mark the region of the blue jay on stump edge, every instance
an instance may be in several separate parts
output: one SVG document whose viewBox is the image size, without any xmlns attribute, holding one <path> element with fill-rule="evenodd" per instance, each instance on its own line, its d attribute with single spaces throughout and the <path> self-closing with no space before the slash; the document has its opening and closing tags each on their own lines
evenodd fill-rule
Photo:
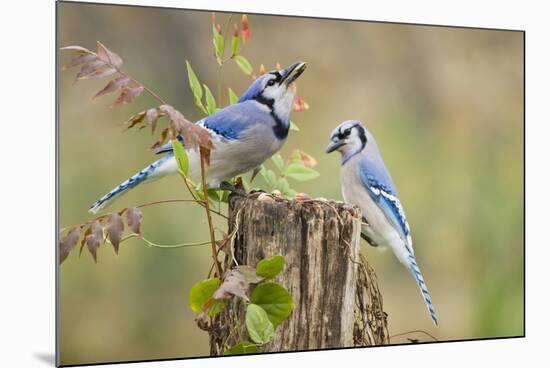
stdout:
<svg viewBox="0 0 550 368">
<path fill-rule="evenodd" d="M 361 229 L 362 237 L 374 246 L 389 247 L 401 263 L 405 265 L 414 278 L 421 292 L 432 320 L 437 325 L 437 318 L 432 301 L 414 254 L 409 226 L 395 186 L 389 172 L 384 163 L 374 137 L 359 121 L 350 120 L 342 123 L 332 131 L 329 144 L 325 153 L 336 151 L 341 152 L 341 178 L 342 194 L 345 202 L 356 205 L 361 209 L 364 221 Z"/>
</svg>

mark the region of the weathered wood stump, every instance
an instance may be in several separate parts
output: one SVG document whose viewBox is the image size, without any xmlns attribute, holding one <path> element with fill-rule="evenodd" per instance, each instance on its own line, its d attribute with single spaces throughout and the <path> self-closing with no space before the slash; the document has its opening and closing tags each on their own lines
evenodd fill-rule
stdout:
<svg viewBox="0 0 550 368">
<path fill-rule="evenodd" d="M 260 349 L 265 352 L 275 352 L 344 347 L 379 345 L 389 343 L 386 315 L 382 307 L 382 299 L 374 271 L 360 254 L 360 210 L 347 204 L 322 200 L 293 201 L 274 196 L 261 195 L 264 201 L 258 200 L 258 193 L 246 197 L 232 196 L 230 200 L 229 223 L 229 232 L 235 231 L 234 256 L 238 263 L 255 266 L 259 260 L 276 255 L 285 256 L 286 266 L 276 280 L 288 289 L 293 297 L 295 307 L 289 319 L 276 328 L 274 340 Z M 210 336 L 211 355 L 222 355 L 225 343 L 231 345 L 236 342 L 229 337 L 228 313 L 232 313 L 230 307 L 213 320 Z M 246 330 L 243 326 L 242 332 L 246 337 Z M 242 307 L 237 313 L 243 315 Z"/>
</svg>

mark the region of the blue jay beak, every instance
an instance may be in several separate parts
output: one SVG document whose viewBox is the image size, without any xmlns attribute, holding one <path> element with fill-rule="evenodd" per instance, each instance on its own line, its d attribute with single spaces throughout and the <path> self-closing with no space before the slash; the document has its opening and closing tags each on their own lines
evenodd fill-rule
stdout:
<svg viewBox="0 0 550 368">
<path fill-rule="evenodd" d="M 345 143 L 343 140 L 338 140 L 336 141 L 332 141 L 327 147 L 325 152 L 328 154 L 336 150 L 346 144 Z"/>
<path fill-rule="evenodd" d="M 294 82 L 303 72 L 306 68 L 306 63 L 301 61 L 293 64 L 283 71 L 283 76 L 279 83 L 281 84 L 284 82 L 287 86 Z"/>
</svg>

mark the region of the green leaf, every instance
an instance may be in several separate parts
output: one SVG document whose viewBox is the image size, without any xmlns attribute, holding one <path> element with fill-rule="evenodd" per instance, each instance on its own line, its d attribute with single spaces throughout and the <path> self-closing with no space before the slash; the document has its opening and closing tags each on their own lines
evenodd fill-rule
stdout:
<svg viewBox="0 0 550 368">
<path fill-rule="evenodd" d="M 197 101 L 202 104 L 201 100 L 203 95 L 203 91 L 202 90 L 201 85 L 196 75 L 189 62 L 187 61 L 186 60 L 187 70 L 188 74 L 189 84 L 194 96 L 196 104 L 198 102 Z"/>
<path fill-rule="evenodd" d="M 265 175 L 266 180 L 270 186 L 271 188 L 275 188 L 277 184 L 277 178 L 276 174 L 272 171 L 270 170 L 266 170 L 266 177 Z"/>
<path fill-rule="evenodd" d="M 214 299 L 210 299 L 211 303 L 208 310 L 208 316 L 213 317 L 220 313 L 221 312 L 225 309 L 228 303 L 228 299 L 218 299 L 220 300 Z"/>
<path fill-rule="evenodd" d="M 239 42 L 239 38 L 237 33 L 236 37 L 235 35 L 233 35 L 232 40 L 232 55 L 234 56 L 238 54 Z"/>
<path fill-rule="evenodd" d="M 205 93 L 206 103 L 206 108 L 209 115 L 210 115 L 214 114 L 217 110 L 215 98 L 206 84 L 203 84 L 204 89 Z"/>
<path fill-rule="evenodd" d="M 291 156 L 291 161 L 297 161 L 302 162 L 302 158 L 300 152 L 300 150 L 294 150 Z"/>
<path fill-rule="evenodd" d="M 174 155 L 176 159 L 179 168 L 187 177 L 189 170 L 189 160 L 186 152 L 181 142 L 177 139 L 173 139 L 171 142 L 173 147 Z"/>
<path fill-rule="evenodd" d="M 263 166 L 262 167 L 260 173 L 270 188 L 275 188 L 277 184 L 277 177 L 275 173 L 271 170 L 267 169 Z"/>
<path fill-rule="evenodd" d="M 285 164 L 283 159 L 279 153 L 276 154 L 272 156 L 272 160 L 275 165 L 279 171 L 283 172 Z"/>
<path fill-rule="evenodd" d="M 249 193 L 251 189 L 251 185 L 249 181 L 242 176 L 241 175 L 241 180 L 243 187 L 245 191 L 245 192 Z"/>
<path fill-rule="evenodd" d="M 233 104 L 237 102 L 239 98 L 231 88 L 228 88 L 229 98 L 229 103 L 232 104 Z"/>
<path fill-rule="evenodd" d="M 257 305 L 253 304 L 249 304 L 246 311 L 245 322 L 249 336 L 255 342 L 259 344 L 264 344 L 270 341 L 273 336 L 274 332 L 274 326 L 270 321 L 266 312 L 263 308 Z"/>
<path fill-rule="evenodd" d="M 217 58 L 220 59 L 222 58 L 225 50 L 225 40 L 223 36 L 218 32 L 214 24 L 213 25 L 213 43 L 216 55 Z M 219 60 L 217 61 L 220 62 Z"/>
<path fill-rule="evenodd" d="M 297 125 L 292 121 L 290 121 L 290 126 L 289 128 L 290 130 L 299 131 L 299 129 Z"/>
<path fill-rule="evenodd" d="M 210 199 L 216 203 L 221 201 L 221 199 L 218 193 L 217 189 L 209 188 L 211 189 L 207 189 L 207 193 L 209 198 Z"/>
<path fill-rule="evenodd" d="M 211 206 L 215 204 L 219 201 L 219 197 L 217 193 L 217 189 L 213 188 L 207 188 L 206 194 L 206 198 L 207 198 L 209 203 Z M 198 196 L 197 197 L 203 200 L 205 199 L 205 194 L 202 188 L 202 184 L 198 183 L 194 189 L 194 193 Z"/>
<path fill-rule="evenodd" d="M 265 278 L 273 278 L 277 276 L 283 269 L 285 264 L 285 258 L 279 255 L 270 258 L 266 258 L 257 263 L 256 268 L 256 274 Z"/>
<path fill-rule="evenodd" d="M 228 200 L 230 193 L 228 190 L 223 190 L 222 193 L 221 198 L 221 202 L 224 203 L 228 203 Z"/>
<path fill-rule="evenodd" d="M 220 278 L 213 278 L 204 280 L 194 285 L 191 289 L 189 295 L 189 301 L 191 309 L 196 313 L 200 313 L 203 309 L 206 302 L 212 297 L 213 293 L 217 290 L 221 283 Z"/>
<path fill-rule="evenodd" d="M 251 342 L 247 341 L 244 341 L 224 351 L 223 355 L 238 355 L 255 353 L 259 352 L 259 349 L 257 345 Z"/>
<path fill-rule="evenodd" d="M 262 284 L 259 284 L 253 291 L 250 298 L 251 302 L 265 310 L 269 319 L 273 325 L 275 327 L 288 318 L 294 307 L 292 297 L 286 289 L 277 283 L 266 283 Z"/>
<path fill-rule="evenodd" d="M 278 189 L 281 193 L 282 194 L 289 197 L 294 197 L 296 193 L 296 191 L 291 188 L 286 178 L 279 178 L 278 180 L 276 189 Z"/>
<path fill-rule="evenodd" d="M 237 55 L 233 58 L 241 70 L 247 75 L 251 75 L 253 71 L 251 64 L 249 62 L 244 56 L 241 55 Z"/>
<path fill-rule="evenodd" d="M 202 194 L 203 193 L 198 191 L 196 186 L 193 184 L 189 182 L 188 181 L 189 187 L 189 188 L 193 196 L 197 198 L 204 199 Z"/>
<path fill-rule="evenodd" d="M 253 168 L 250 180 L 251 184 L 257 176 L 257 174 L 259 174 L 263 168 L 263 165 Z"/>
<path fill-rule="evenodd" d="M 306 181 L 311 180 L 317 178 L 320 174 L 315 170 L 304 166 L 302 162 L 298 162 L 294 161 L 287 168 L 285 172 L 285 176 L 299 181 Z"/>
</svg>

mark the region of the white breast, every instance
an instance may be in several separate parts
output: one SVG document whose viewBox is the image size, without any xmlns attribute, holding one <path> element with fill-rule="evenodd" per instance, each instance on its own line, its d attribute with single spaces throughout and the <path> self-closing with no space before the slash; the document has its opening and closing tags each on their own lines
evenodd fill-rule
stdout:
<svg viewBox="0 0 550 368">
<path fill-rule="evenodd" d="M 214 149 L 211 151 L 210 164 L 207 168 L 207 180 L 210 187 L 217 187 L 221 181 L 226 180 L 234 176 L 244 173 L 257 167 L 279 150 L 284 142 L 270 137 L 273 135 L 271 127 L 262 128 L 262 125 L 258 125 L 262 130 L 236 140 L 228 140 L 221 138 L 214 133 L 213 138 Z M 200 179 L 200 165 L 199 156 L 195 150 L 189 150 L 188 153 L 190 164 L 190 177 L 196 180 Z"/>
</svg>

